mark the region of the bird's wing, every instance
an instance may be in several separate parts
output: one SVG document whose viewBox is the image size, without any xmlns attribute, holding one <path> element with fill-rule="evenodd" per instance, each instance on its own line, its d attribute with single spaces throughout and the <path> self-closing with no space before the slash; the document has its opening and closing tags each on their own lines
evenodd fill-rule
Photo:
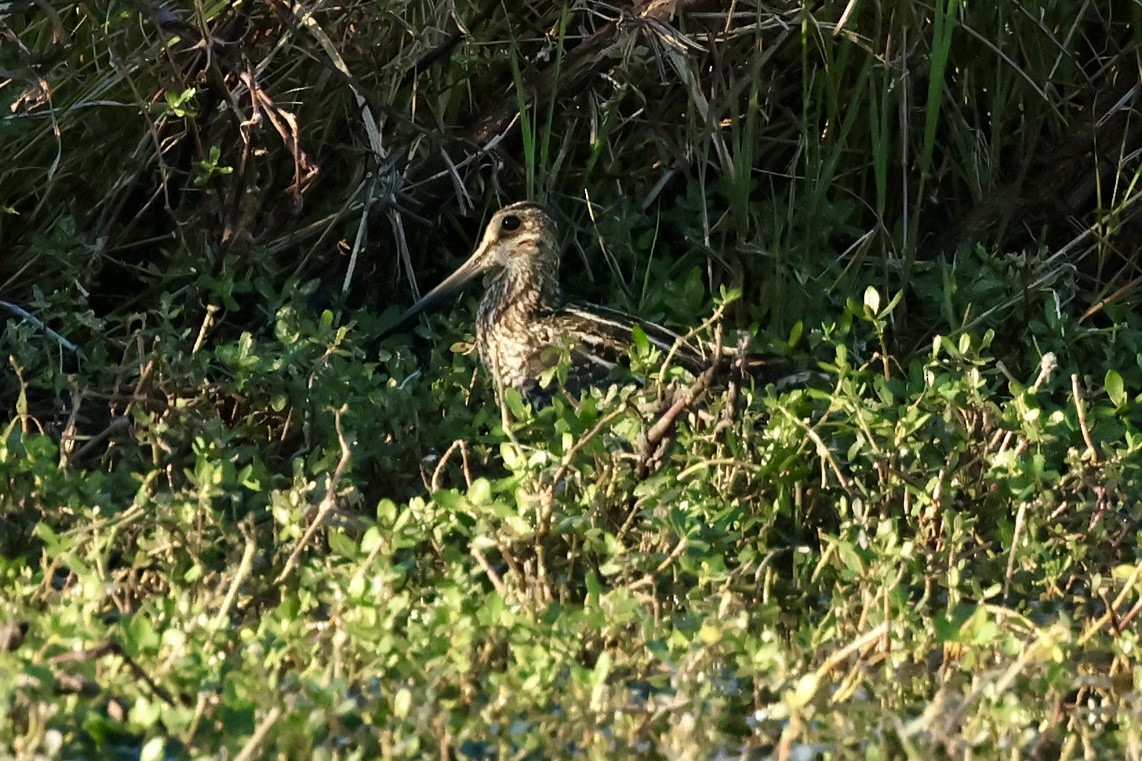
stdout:
<svg viewBox="0 0 1142 761">
<path fill-rule="evenodd" d="M 656 323 L 638 319 L 619 311 L 593 305 L 577 304 L 568 304 L 558 310 L 555 316 L 560 328 L 581 345 L 584 351 L 588 351 L 614 364 L 625 360 L 632 344 L 634 327 L 638 326 L 650 342 L 666 355 L 673 353 L 673 361 L 694 373 L 700 372 L 709 366 L 709 360 L 697 346 L 686 341 L 678 334 Z"/>
<path fill-rule="evenodd" d="M 538 377 L 558 362 L 562 351 L 571 361 L 561 387 L 574 397 L 588 387 L 621 381 L 641 383 L 641 379 L 629 373 L 627 368 L 634 327 L 638 326 L 650 342 L 674 363 L 697 375 L 709 369 L 714 360 L 694 344 L 672 331 L 655 323 L 635 318 L 622 312 L 593 305 L 567 304 L 542 317 L 540 321 L 550 333 L 547 343 L 550 348 L 532 358 L 533 377 Z M 752 378 L 764 384 L 773 383 L 780 389 L 806 385 L 810 373 L 801 372 L 788 358 L 770 354 L 742 352 L 732 347 L 724 347 L 722 357 L 718 364 L 718 375 L 722 383 L 729 374 Z M 531 384 L 524 395 L 541 405 L 547 401 L 555 388 L 541 389 L 538 384 Z"/>
</svg>

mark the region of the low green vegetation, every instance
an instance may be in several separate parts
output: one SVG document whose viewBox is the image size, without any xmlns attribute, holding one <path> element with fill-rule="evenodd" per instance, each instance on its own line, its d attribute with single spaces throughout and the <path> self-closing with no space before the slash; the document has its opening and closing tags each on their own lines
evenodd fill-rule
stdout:
<svg viewBox="0 0 1142 761">
<path fill-rule="evenodd" d="M 972 5 L 938 0 L 932 6 L 898 3 L 699 7 L 687 2 L 637 5 L 390 2 L 305 8 L 186 3 L 142 13 L 135 4 L 1 7 L 0 166 L 0 359 L 0 756 L 18 758 L 1066 758 L 1142 759 L 1142 317 L 1139 313 L 1137 54 L 1142 8 L 1136 2 Z M 630 360 L 643 385 L 602 387 L 531 410 L 512 392 L 499 405 L 472 349 L 475 292 L 402 335 L 386 333 L 416 287 L 436 282 L 470 251 L 482 220 L 502 203 L 526 197 L 545 199 L 561 216 L 567 291 L 732 345 L 739 337 L 815 371 L 811 382 L 790 388 L 739 382 L 707 390 L 651 435 L 697 381 L 637 339 Z"/>
</svg>

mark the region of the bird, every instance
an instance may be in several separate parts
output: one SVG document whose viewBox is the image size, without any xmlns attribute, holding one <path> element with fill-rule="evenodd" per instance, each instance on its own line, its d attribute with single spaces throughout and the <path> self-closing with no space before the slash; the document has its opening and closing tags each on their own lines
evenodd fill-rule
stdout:
<svg viewBox="0 0 1142 761">
<path fill-rule="evenodd" d="M 407 309 L 386 333 L 394 332 L 417 315 L 451 296 L 480 275 L 490 274 L 476 313 L 476 347 L 480 360 L 491 377 L 498 397 L 509 387 L 516 390 L 535 407 L 549 401 L 554 389 L 542 381 L 564 356 L 569 356 L 568 370 L 559 387 L 575 396 L 588 386 L 604 383 L 627 359 L 637 331 L 674 362 L 697 376 L 724 358 L 715 359 L 709 349 L 661 325 L 610 308 L 566 300 L 558 278 L 561 255 L 557 224 L 545 206 L 527 200 L 506 205 L 492 215 L 472 255 L 442 282 Z M 755 368 L 767 364 L 765 360 L 751 354 L 750 365 Z M 727 357 L 735 350 L 725 349 Z"/>
</svg>

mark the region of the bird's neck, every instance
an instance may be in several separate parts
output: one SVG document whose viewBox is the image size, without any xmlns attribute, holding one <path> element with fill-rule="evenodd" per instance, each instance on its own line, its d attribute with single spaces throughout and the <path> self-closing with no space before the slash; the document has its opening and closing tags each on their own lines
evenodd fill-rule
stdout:
<svg viewBox="0 0 1142 761">
<path fill-rule="evenodd" d="M 562 305 L 563 298 L 558 279 L 558 258 L 554 256 L 537 256 L 504 267 L 494 274 L 480 303 L 479 316 L 482 320 L 499 320 L 506 313 L 510 312 L 524 319 L 550 311 Z"/>
</svg>

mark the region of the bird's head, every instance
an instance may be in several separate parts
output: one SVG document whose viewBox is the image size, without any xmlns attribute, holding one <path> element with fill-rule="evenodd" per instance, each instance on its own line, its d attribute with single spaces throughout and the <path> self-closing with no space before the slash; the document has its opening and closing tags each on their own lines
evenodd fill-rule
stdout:
<svg viewBox="0 0 1142 761">
<path fill-rule="evenodd" d="M 458 272 L 472 266 L 476 274 L 491 270 L 498 266 L 509 270 L 526 269 L 536 265 L 558 264 L 557 227 L 551 216 L 541 205 L 530 202 L 518 202 L 505 207 L 496 212 L 485 228 L 481 240 L 474 253 Z"/>
<path fill-rule="evenodd" d="M 516 283 L 522 288 L 531 288 L 537 297 L 548 300 L 558 300 L 558 277 L 559 255 L 556 223 L 543 206 L 530 202 L 516 202 L 496 212 L 485 228 L 479 244 L 471 256 L 448 277 L 408 309 L 398 321 L 399 325 L 454 293 L 478 276 L 491 271 L 500 270 L 496 278 L 497 282 Z"/>
</svg>

